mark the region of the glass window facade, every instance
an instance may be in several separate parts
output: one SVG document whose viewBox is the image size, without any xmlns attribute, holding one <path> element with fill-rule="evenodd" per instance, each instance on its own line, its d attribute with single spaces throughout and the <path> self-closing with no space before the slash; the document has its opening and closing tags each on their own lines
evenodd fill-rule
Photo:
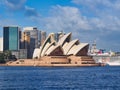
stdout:
<svg viewBox="0 0 120 90">
<path fill-rule="evenodd" d="M 19 50 L 19 31 L 18 27 L 4 27 L 4 51 L 7 50 Z"/>
</svg>

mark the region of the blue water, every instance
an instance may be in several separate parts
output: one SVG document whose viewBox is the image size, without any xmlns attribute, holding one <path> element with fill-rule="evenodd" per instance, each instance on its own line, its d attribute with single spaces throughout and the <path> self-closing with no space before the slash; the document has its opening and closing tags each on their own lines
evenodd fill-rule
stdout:
<svg viewBox="0 0 120 90">
<path fill-rule="evenodd" d="M 120 90 L 120 67 L 82 67 L 6 67 L 2 66 L 4 67 L 0 67 L 0 90 Z"/>
</svg>

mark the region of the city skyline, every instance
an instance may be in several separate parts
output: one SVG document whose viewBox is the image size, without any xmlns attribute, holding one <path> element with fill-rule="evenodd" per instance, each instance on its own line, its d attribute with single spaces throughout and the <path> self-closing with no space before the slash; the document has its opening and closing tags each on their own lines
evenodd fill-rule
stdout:
<svg viewBox="0 0 120 90">
<path fill-rule="evenodd" d="M 0 14 L 1 12 L 0 19 L 0 37 L 3 37 L 3 26 L 15 25 L 18 26 L 22 27 L 35 26 L 40 30 L 44 30 L 48 33 L 52 32 L 57 33 L 55 32 L 63 31 L 67 33 L 72 31 L 74 39 L 75 38 L 79 38 L 80 42 L 86 42 L 91 43 L 95 40 L 98 48 L 106 49 L 107 50 L 120 51 L 120 40 L 118 39 L 120 35 L 120 18 L 119 14 L 120 6 L 120 1 L 118 0 L 43 0 L 45 1 L 37 0 L 18 0 L 20 1 L 14 0 L 1 0 L 0 5 Z"/>
</svg>

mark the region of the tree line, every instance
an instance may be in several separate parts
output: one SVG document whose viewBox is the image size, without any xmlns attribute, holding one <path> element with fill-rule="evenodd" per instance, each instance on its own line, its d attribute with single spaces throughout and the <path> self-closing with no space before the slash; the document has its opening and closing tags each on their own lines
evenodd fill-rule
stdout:
<svg viewBox="0 0 120 90">
<path fill-rule="evenodd" d="M 1 52 L 0 55 L 0 63 L 4 64 L 5 63 L 9 61 L 13 61 L 17 60 L 17 59 L 14 54 L 13 56 L 10 50 L 6 50 L 8 51 Z"/>
</svg>

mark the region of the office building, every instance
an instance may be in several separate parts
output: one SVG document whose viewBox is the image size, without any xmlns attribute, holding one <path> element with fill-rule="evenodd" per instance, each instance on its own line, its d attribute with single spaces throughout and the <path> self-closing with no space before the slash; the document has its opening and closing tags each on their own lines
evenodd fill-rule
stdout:
<svg viewBox="0 0 120 90">
<path fill-rule="evenodd" d="M 19 27 L 15 26 L 6 26 L 4 27 L 3 28 L 3 38 L 4 36 L 3 41 L 3 49 L 4 51 L 8 50 L 11 51 L 12 55 L 16 55 L 14 56 L 18 59 L 23 58 L 27 58 L 27 54 L 26 56 L 27 52 L 26 49 L 22 49 L 22 45 L 23 45 L 21 41 L 21 37 L 22 39 L 21 35 L 21 31 Z"/>
<path fill-rule="evenodd" d="M 44 45 L 43 44 L 46 39 L 46 32 L 42 31 L 41 30 L 41 35 L 40 40 L 41 38 L 40 43 L 41 41 L 40 45 Z"/>
<path fill-rule="evenodd" d="M 19 50 L 20 46 L 20 42 L 21 34 L 20 36 L 21 33 L 20 28 L 16 26 L 7 26 L 3 27 L 3 49 L 4 51 L 9 50 L 13 51 L 14 49 L 15 51 Z"/>
<path fill-rule="evenodd" d="M 13 55 L 18 59 L 27 59 L 27 49 L 20 49 L 17 51 L 11 51 L 12 55 Z"/>
<path fill-rule="evenodd" d="M 35 48 L 38 48 L 38 32 L 39 32 L 36 27 L 27 27 L 23 28 L 24 31 L 23 32 L 24 36 L 23 34 L 24 38 L 24 42 L 25 40 L 24 44 L 24 48 L 27 49 L 28 54 L 28 58 L 32 58 L 33 52 Z"/>
<path fill-rule="evenodd" d="M 23 52 L 24 53 L 28 55 L 25 55 L 26 56 L 26 58 L 29 58 L 29 55 L 28 52 L 29 52 L 29 48 L 30 48 L 30 35 L 27 35 L 25 32 L 22 33 L 22 38 L 21 38 L 21 50 L 20 51 L 22 51 L 22 52 L 20 52 L 21 53 Z M 23 57 L 24 55 L 22 55 Z M 24 58 L 25 58 L 25 57 Z"/>
<path fill-rule="evenodd" d="M 28 35 L 24 32 L 23 31 L 21 41 L 22 45 L 21 43 L 21 49 L 27 49 L 29 47 L 30 43 L 30 35 Z"/>
</svg>

